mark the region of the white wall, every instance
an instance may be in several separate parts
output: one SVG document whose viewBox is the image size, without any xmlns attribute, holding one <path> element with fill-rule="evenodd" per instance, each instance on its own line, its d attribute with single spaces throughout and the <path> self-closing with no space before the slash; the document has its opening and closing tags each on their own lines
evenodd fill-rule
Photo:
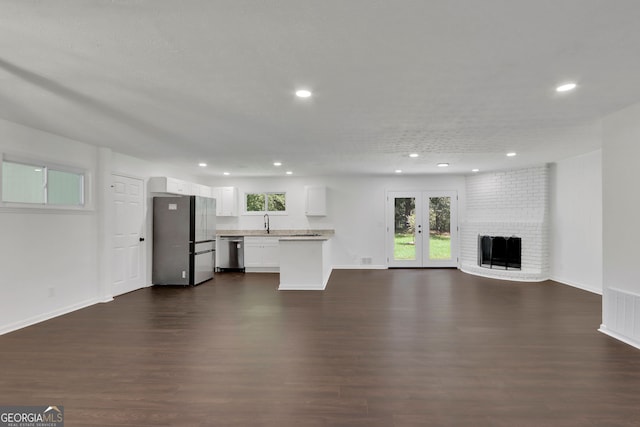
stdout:
<svg viewBox="0 0 640 427">
<path fill-rule="evenodd" d="M 385 267 L 387 253 L 385 245 L 386 233 L 386 205 L 385 197 L 387 191 L 413 190 L 456 190 L 461 200 L 459 207 L 459 216 L 464 213 L 465 176 L 423 176 L 419 177 L 401 176 L 382 177 L 374 176 L 356 177 L 350 176 L 338 177 L 298 177 L 235 179 L 223 179 L 205 183 L 212 186 L 235 186 L 239 188 L 240 200 L 245 192 L 278 191 L 287 191 L 288 216 L 270 215 L 271 229 L 335 229 L 335 236 L 331 241 L 332 263 L 334 267 L 358 267 L 363 265 L 362 258 L 371 258 L 371 265 L 366 267 Z M 308 217 L 304 215 L 304 185 L 325 185 L 327 190 L 328 215 L 324 217 Z M 239 217 L 218 218 L 217 229 L 263 229 L 263 216 L 240 215 Z"/>
<path fill-rule="evenodd" d="M 95 209 L 79 212 L 37 209 L 0 207 L 0 333 L 15 329 L 97 302 L 98 298 L 97 213 Z M 97 164 L 97 149 L 91 146 L 5 121 L 0 119 L 0 152 L 80 167 L 88 170 L 91 188 L 95 191 L 95 179 Z"/>
<path fill-rule="evenodd" d="M 80 211 L 0 207 L 0 334 L 26 326 L 86 306 L 111 299 L 112 291 L 110 285 L 112 208 L 109 195 L 111 173 L 118 173 L 141 178 L 147 182 L 150 176 L 171 176 L 197 182 L 197 178 L 171 166 L 145 161 L 33 129 L 0 119 L 0 153 L 25 158 L 78 167 L 86 170 L 90 189 L 87 210 Z M 150 200 L 151 195 L 147 193 L 147 239 L 145 243 L 146 283 L 150 284 L 150 275 L 152 247 Z"/>
<path fill-rule="evenodd" d="M 598 150 L 593 152 L 560 161 L 552 165 L 550 169 L 551 194 L 550 203 L 551 231 L 551 279 L 600 294 L 602 293 L 602 151 Z"/>
<path fill-rule="evenodd" d="M 601 331 L 640 348 L 640 253 L 638 249 L 640 240 L 640 224 L 638 220 L 640 209 L 640 192 L 637 187 L 640 182 L 640 169 L 637 164 L 640 157 L 640 104 L 636 104 L 603 119 L 603 147 L 602 151 L 603 197 L 603 319 Z"/>
</svg>

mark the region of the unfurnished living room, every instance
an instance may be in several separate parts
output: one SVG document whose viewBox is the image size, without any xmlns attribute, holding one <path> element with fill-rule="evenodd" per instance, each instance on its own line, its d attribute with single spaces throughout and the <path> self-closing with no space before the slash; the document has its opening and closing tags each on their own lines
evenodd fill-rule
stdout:
<svg viewBox="0 0 640 427">
<path fill-rule="evenodd" d="M 0 0 L 0 426 L 294 426 L 298 427 L 525 426 L 640 426 L 640 223 L 640 167 L 640 2 L 628 0 L 487 1 L 133 0 Z"/>
</svg>

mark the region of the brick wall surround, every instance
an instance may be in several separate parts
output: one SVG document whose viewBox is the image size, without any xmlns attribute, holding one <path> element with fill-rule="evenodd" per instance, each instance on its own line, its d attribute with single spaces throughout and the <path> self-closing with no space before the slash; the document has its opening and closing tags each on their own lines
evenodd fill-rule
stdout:
<svg viewBox="0 0 640 427">
<path fill-rule="evenodd" d="M 462 220 L 460 229 L 461 241 L 461 259 L 460 266 L 462 270 L 469 273 L 488 277 L 519 281 L 541 281 L 549 279 L 549 170 L 547 165 L 527 168 L 479 174 L 468 177 L 466 181 L 466 217 Z M 516 236 L 522 238 L 522 270 L 506 270 L 482 268 L 477 265 L 477 235 Z"/>
</svg>

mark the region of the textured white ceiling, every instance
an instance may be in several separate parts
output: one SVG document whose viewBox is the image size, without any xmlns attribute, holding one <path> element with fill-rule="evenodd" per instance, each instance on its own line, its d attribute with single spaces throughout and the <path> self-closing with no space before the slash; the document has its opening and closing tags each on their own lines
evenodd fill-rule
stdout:
<svg viewBox="0 0 640 427">
<path fill-rule="evenodd" d="M 472 167 L 489 170 L 550 162 L 600 147 L 600 117 L 640 101 L 640 3 L 636 0 L 493 0 L 477 1 L 273 0 L 269 1 L 87 0 L 0 0 L 0 118 L 146 159 L 171 162 L 192 168 L 194 173 L 217 175 L 226 170 L 241 176 L 267 176 L 293 170 L 297 175 L 347 173 L 392 173 L 397 167 L 408 173 L 467 173 Z M 558 95 L 553 87 L 570 79 L 581 85 L 574 93 Z M 312 88 L 314 97 L 305 101 L 294 97 L 296 87 Z M 446 171 L 434 166 L 441 161 L 452 164 Z M 202 160 L 210 165 L 205 171 L 195 166 Z M 506 159 L 506 151 L 517 151 L 518 157 Z M 411 151 L 422 154 L 417 160 L 406 157 Z M 285 163 L 279 170 L 271 165 L 276 159 Z"/>
</svg>

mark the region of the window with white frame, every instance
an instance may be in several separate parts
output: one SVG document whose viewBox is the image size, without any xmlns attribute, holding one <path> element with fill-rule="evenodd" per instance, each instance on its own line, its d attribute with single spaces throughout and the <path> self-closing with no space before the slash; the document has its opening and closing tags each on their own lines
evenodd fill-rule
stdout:
<svg viewBox="0 0 640 427">
<path fill-rule="evenodd" d="M 262 193 L 245 193 L 245 209 L 247 213 L 270 213 L 279 212 L 283 213 L 286 212 L 286 193 L 282 192 L 266 192 Z"/>
<path fill-rule="evenodd" d="M 1 167 L 2 171 L 1 178 L 1 200 L 8 205 L 12 204 L 67 207 L 83 207 L 85 203 L 85 172 L 75 168 L 49 164 L 33 161 L 21 161 L 3 158 Z"/>
</svg>

